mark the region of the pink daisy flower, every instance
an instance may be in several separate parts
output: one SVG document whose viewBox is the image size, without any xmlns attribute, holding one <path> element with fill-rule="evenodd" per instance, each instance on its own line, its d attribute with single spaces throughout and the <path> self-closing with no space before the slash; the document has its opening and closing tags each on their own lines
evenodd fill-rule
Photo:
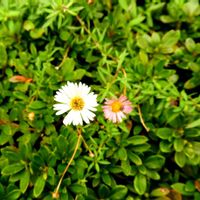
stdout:
<svg viewBox="0 0 200 200">
<path fill-rule="evenodd" d="M 132 110 L 132 105 L 130 101 L 128 100 L 126 96 L 122 95 L 117 99 L 106 99 L 105 104 L 104 102 L 103 110 L 105 118 L 113 122 L 113 123 L 117 123 L 122 121 L 126 116 L 126 114 L 130 113 Z"/>
</svg>

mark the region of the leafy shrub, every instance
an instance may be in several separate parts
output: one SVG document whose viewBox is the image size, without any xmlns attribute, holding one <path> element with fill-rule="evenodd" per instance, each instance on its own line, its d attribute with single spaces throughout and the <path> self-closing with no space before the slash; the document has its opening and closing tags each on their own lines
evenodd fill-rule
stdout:
<svg viewBox="0 0 200 200">
<path fill-rule="evenodd" d="M 200 6 L 197 0 L 144 1 L 128 0 L 87 0 L 53 0 L 49 1 L 43 0 L 28 1 L 2 0 L 0 4 L 0 92 L 0 128 L 1 132 L 0 139 L 1 150 L 0 165 L 1 172 L 0 183 L 0 193 L 1 199 L 42 199 L 47 200 L 51 199 L 60 178 L 75 149 L 77 142 L 77 129 L 73 126 L 63 126 L 62 117 L 56 116 L 53 108 L 55 92 L 68 81 L 77 82 L 81 81 L 91 86 L 93 91 L 97 94 L 99 105 L 95 121 L 82 127 L 83 140 L 64 178 L 59 191 L 59 199 L 109 199 L 113 200 L 122 199 L 130 200 L 149 199 L 163 200 L 178 199 L 200 199 L 200 129 L 200 99 L 199 95 L 200 75 L 200 33 Z M 104 119 L 101 106 L 105 98 L 121 95 L 124 91 L 134 107 L 130 115 L 122 123 L 114 124 Z"/>
</svg>

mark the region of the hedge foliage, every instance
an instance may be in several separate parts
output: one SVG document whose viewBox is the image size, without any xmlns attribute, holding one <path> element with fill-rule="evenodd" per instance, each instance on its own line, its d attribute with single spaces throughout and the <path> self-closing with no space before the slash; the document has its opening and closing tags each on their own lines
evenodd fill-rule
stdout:
<svg viewBox="0 0 200 200">
<path fill-rule="evenodd" d="M 140 200 L 144 199 L 163 200 L 200 199 L 200 98 L 199 94 L 200 76 L 200 6 L 198 0 L 152 0 L 41 0 L 0 0 L 0 7 L 0 132 L 0 168 L 1 172 L 0 183 L 0 199 L 11 200 L 17 199 L 24 200 L 39 199 L 50 200 L 61 176 L 74 151 L 77 141 L 77 128 L 73 126 L 63 126 L 63 116 L 56 116 L 53 108 L 55 92 L 68 81 L 77 82 L 81 81 L 89 85 L 98 96 L 99 105 L 95 121 L 82 127 L 82 134 L 84 138 L 61 184 L 59 191 L 59 199 L 68 200 L 94 200 L 98 199 L 113 200 Z M 133 111 L 122 123 L 114 124 L 104 119 L 101 105 L 105 98 L 121 95 L 124 91 L 133 105 Z M 88 147 L 93 154 L 89 154 Z"/>
</svg>

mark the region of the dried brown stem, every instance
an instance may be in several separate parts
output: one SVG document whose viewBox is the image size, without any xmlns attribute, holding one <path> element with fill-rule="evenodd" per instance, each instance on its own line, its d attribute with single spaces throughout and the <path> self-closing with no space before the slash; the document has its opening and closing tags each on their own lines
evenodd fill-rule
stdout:
<svg viewBox="0 0 200 200">
<path fill-rule="evenodd" d="M 65 52 L 63 56 L 63 58 L 60 64 L 56 66 L 57 69 L 61 67 L 59 66 L 62 66 L 64 62 L 68 55 L 69 49 L 69 47 L 68 47 Z"/>
<path fill-rule="evenodd" d="M 57 186 L 55 192 L 53 192 L 52 197 L 55 198 L 59 198 L 59 189 L 63 179 L 66 173 L 74 158 L 78 149 L 82 135 L 81 136 L 81 131 L 82 130 L 78 129 L 78 137 L 76 145 L 73 153 L 69 161 L 69 162 L 66 167 L 62 174 Z"/>
<path fill-rule="evenodd" d="M 146 126 L 142 116 L 142 113 L 139 105 L 137 106 L 140 119 L 141 122 L 146 131 L 149 132 L 150 129 Z"/>
<path fill-rule="evenodd" d="M 82 135 L 82 140 L 85 147 L 89 152 L 89 156 L 92 157 L 94 157 L 94 154 L 90 149 L 85 140 L 83 136 Z"/>
</svg>

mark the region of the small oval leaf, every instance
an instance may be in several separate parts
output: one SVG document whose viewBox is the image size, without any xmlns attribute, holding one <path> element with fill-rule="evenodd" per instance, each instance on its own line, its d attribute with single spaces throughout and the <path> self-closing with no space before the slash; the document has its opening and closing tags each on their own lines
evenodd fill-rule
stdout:
<svg viewBox="0 0 200 200">
<path fill-rule="evenodd" d="M 183 167 L 185 165 L 186 161 L 186 157 L 184 153 L 182 152 L 176 152 L 175 155 L 175 162 L 181 167 Z"/>
<path fill-rule="evenodd" d="M 155 155 L 148 157 L 144 162 L 146 167 L 150 168 L 151 169 L 160 169 L 163 165 L 165 161 L 165 158 L 163 156 L 159 155 Z"/>
<path fill-rule="evenodd" d="M 33 196 L 37 198 L 42 192 L 44 188 L 45 184 L 45 180 L 44 180 L 43 176 L 39 176 L 36 181 L 35 183 L 33 193 L 35 195 Z"/>
<path fill-rule="evenodd" d="M 29 184 L 30 178 L 30 172 L 29 171 L 25 171 L 21 177 L 20 182 L 20 189 L 22 193 L 26 193 L 25 192 L 27 189 Z"/>
<path fill-rule="evenodd" d="M 109 199 L 114 200 L 119 200 L 124 199 L 124 198 L 126 195 L 128 191 L 127 187 L 123 185 L 118 185 L 116 186 L 112 189 L 110 194 Z"/>
<path fill-rule="evenodd" d="M 17 173 L 23 169 L 24 169 L 24 165 L 20 163 L 17 163 L 9 165 L 4 168 L 3 167 L 2 174 L 5 175 L 12 175 Z"/>
<path fill-rule="evenodd" d="M 134 187 L 136 191 L 139 195 L 143 195 L 144 194 L 146 190 L 147 184 L 146 176 L 145 176 L 142 174 L 137 174 L 134 179 Z"/>
</svg>

